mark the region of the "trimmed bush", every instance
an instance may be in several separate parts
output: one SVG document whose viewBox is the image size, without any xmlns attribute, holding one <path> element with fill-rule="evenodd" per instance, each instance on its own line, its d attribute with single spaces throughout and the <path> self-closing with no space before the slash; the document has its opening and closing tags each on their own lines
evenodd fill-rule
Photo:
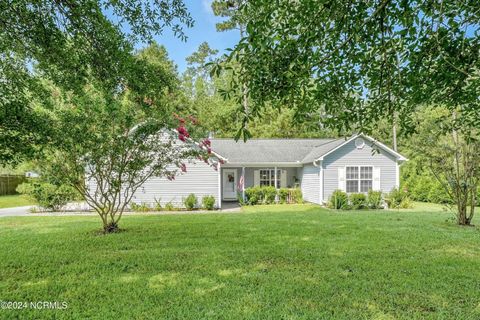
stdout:
<svg viewBox="0 0 480 320">
<path fill-rule="evenodd" d="M 341 190 L 335 190 L 332 194 L 329 201 L 329 207 L 333 209 L 347 209 L 348 207 L 348 194 Z"/>
<path fill-rule="evenodd" d="M 262 193 L 260 189 L 260 187 L 252 187 L 250 188 L 246 188 L 245 190 L 245 194 L 246 200 L 245 198 L 245 203 L 249 205 L 256 205 L 262 198 Z"/>
<path fill-rule="evenodd" d="M 198 206 L 198 200 L 195 194 L 189 194 L 183 201 L 184 204 L 187 210 L 193 210 L 197 208 Z"/>
<path fill-rule="evenodd" d="M 215 200 L 214 196 L 208 195 L 210 196 L 204 196 L 202 199 L 202 207 L 207 210 L 214 210 Z"/>
<path fill-rule="evenodd" d="M 77 198 L 77 194 L 76 190 L 72 187 L 65 185 L 61 185 L 59 186 L 44 182 L 36 182 L 34 183 L 23 183 L 17 187 L 17 192 L 24 194 L 32 198 L 43 208 L 54 211 L 58 211 L 69 202 L 74 200 Z"/>
<path fill-rule="evenodd" d="M 367 206 L 367 198 L 365 194 L 361 193 L 353 193 L 349 195 L 349 201 L 352 208 L 352 209 L 356 210 L 366 208 Z"/>
<path fill-rule="evenodd" d="M 278 198 L 278 203 L 303 203 L 303 199 L 301 191 L 299 188 L 292 189 L 284 188 L 277 189 L 272 186 L 256 186 L 256 187 L 245 188 L 245 202 L 239 194 L 239 200 L 241 204 L 253 205 L 260 204 L 271 204 L 275 203 Z"/>
<path fill-rule="evenodd" d="M 268 187 L 263 187 L 261 188 L 263 192 L 263 203 L 266 204 L 271 204 L 275 203 L 277 195 L 277 190 L 275 187 L 271 186 L 266 186 Z"/>
<path fill-rule="evenodd" d="M 377 191 L 369 190 L 367 197 L 367 207 L 371 209 L 381 209 L 382 207 L 383 198 L 382 193 L 381 191 Z"/>
<path fill-rule="evenodd" d="M 280 188 L 278 191 L 278 195 L 279 203 L 284 204 L 288 202 L 288 197 L 290 192 L 288 188 Z"/>
</svg>

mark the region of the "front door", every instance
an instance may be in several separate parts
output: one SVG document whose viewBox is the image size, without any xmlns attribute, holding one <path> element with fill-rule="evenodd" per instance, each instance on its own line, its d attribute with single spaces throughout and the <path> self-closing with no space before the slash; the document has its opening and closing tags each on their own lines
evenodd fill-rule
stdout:
<svg viewBox="0 0 480 320">
<path fill-rule="evenodd" d="M 226 200 L 233 200 L 237 199 L 237 170 L 235 169 L 223 169 L 223 199 Z"/>
</svg>

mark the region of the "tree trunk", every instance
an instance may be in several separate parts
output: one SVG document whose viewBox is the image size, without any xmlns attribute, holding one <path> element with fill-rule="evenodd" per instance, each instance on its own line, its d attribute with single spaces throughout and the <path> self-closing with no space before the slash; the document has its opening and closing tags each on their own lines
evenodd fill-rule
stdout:
<svg viewBox="0 0 480 320">
<path fill-rule="evenodd" d="M 392 130 L 393 138 L 393 149 L 396 153 L 398 151 L 397 148 L 397 128 L 396 117 L 394 113 L 393 122 L 393 126 Z"/>
<path fill-rule="evenodd" d="M 244 83 L 242 87 L 242 105 L 244 110 L 245 116 L 248 116 L 249 111 L 248 102 L 247 91 L 247 87 L 245 83 Z M 244 29 L 243 25 L 240 24 L 239 28 L 240 30 L 240 35 L 242 39 L 244 36 Z M 245 122 L 245 128 L 248 129 L 248 122 L 249 121 Z"/>
<path fill-rule="evenodd" d="M 109 213 L 105 213 L 105 215 L 106 216 L 102 217 L 103 223 L 103 232 L 104 234 L 115 233 L 119 231 L 118 220 L 120 219 L 115 219 L 114 217 L 116 216 L 111 216 L 111 218 L 110 220 L 108 219 Z"/>
</svg>

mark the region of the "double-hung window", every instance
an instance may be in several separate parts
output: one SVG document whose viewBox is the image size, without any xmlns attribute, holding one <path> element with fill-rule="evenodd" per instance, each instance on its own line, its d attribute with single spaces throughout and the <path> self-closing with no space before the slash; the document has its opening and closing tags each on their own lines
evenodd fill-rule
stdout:
<svg viewBox="0 0 480 320">
<path fill-rule="evenodd" d="M 277 170 L 276 182 L 275 179 L 275 169 L 261 169 L 260 172 L 260 181 L 259 179 L 260 186 L 276 186 L 276 188 L 280 188 L 280 177 L 281 173 L 280 170 Z"/>
<path fill-rule="evenodd" d="M 349 193 L 359 193 L 357 192 L 365 193 L 372 189 L 373 185 L 373 167 L 369 166 L 346 166 L 346 192 Z"/>
</svg>

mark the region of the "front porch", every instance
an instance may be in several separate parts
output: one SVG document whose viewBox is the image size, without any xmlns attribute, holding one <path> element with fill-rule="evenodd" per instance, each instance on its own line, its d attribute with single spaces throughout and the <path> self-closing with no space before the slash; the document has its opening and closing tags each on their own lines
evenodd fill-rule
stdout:
<svg viewBox="0 0 480 320">
<path fill-rule="evenodd" d="M 273 186 L 277 188 L 292 188 L 300 186 L 302 173 L 302 167 L 298 164 L 289 164 L 280 166 L 270 165 L 226 165 L 221 167 L 220 172 L 220 184 L 221 198 L 222 202 L 237 201 L 239 196 L 245 198 L 245 189 L 250 187 L 259 186 Z"/>
</svg>

